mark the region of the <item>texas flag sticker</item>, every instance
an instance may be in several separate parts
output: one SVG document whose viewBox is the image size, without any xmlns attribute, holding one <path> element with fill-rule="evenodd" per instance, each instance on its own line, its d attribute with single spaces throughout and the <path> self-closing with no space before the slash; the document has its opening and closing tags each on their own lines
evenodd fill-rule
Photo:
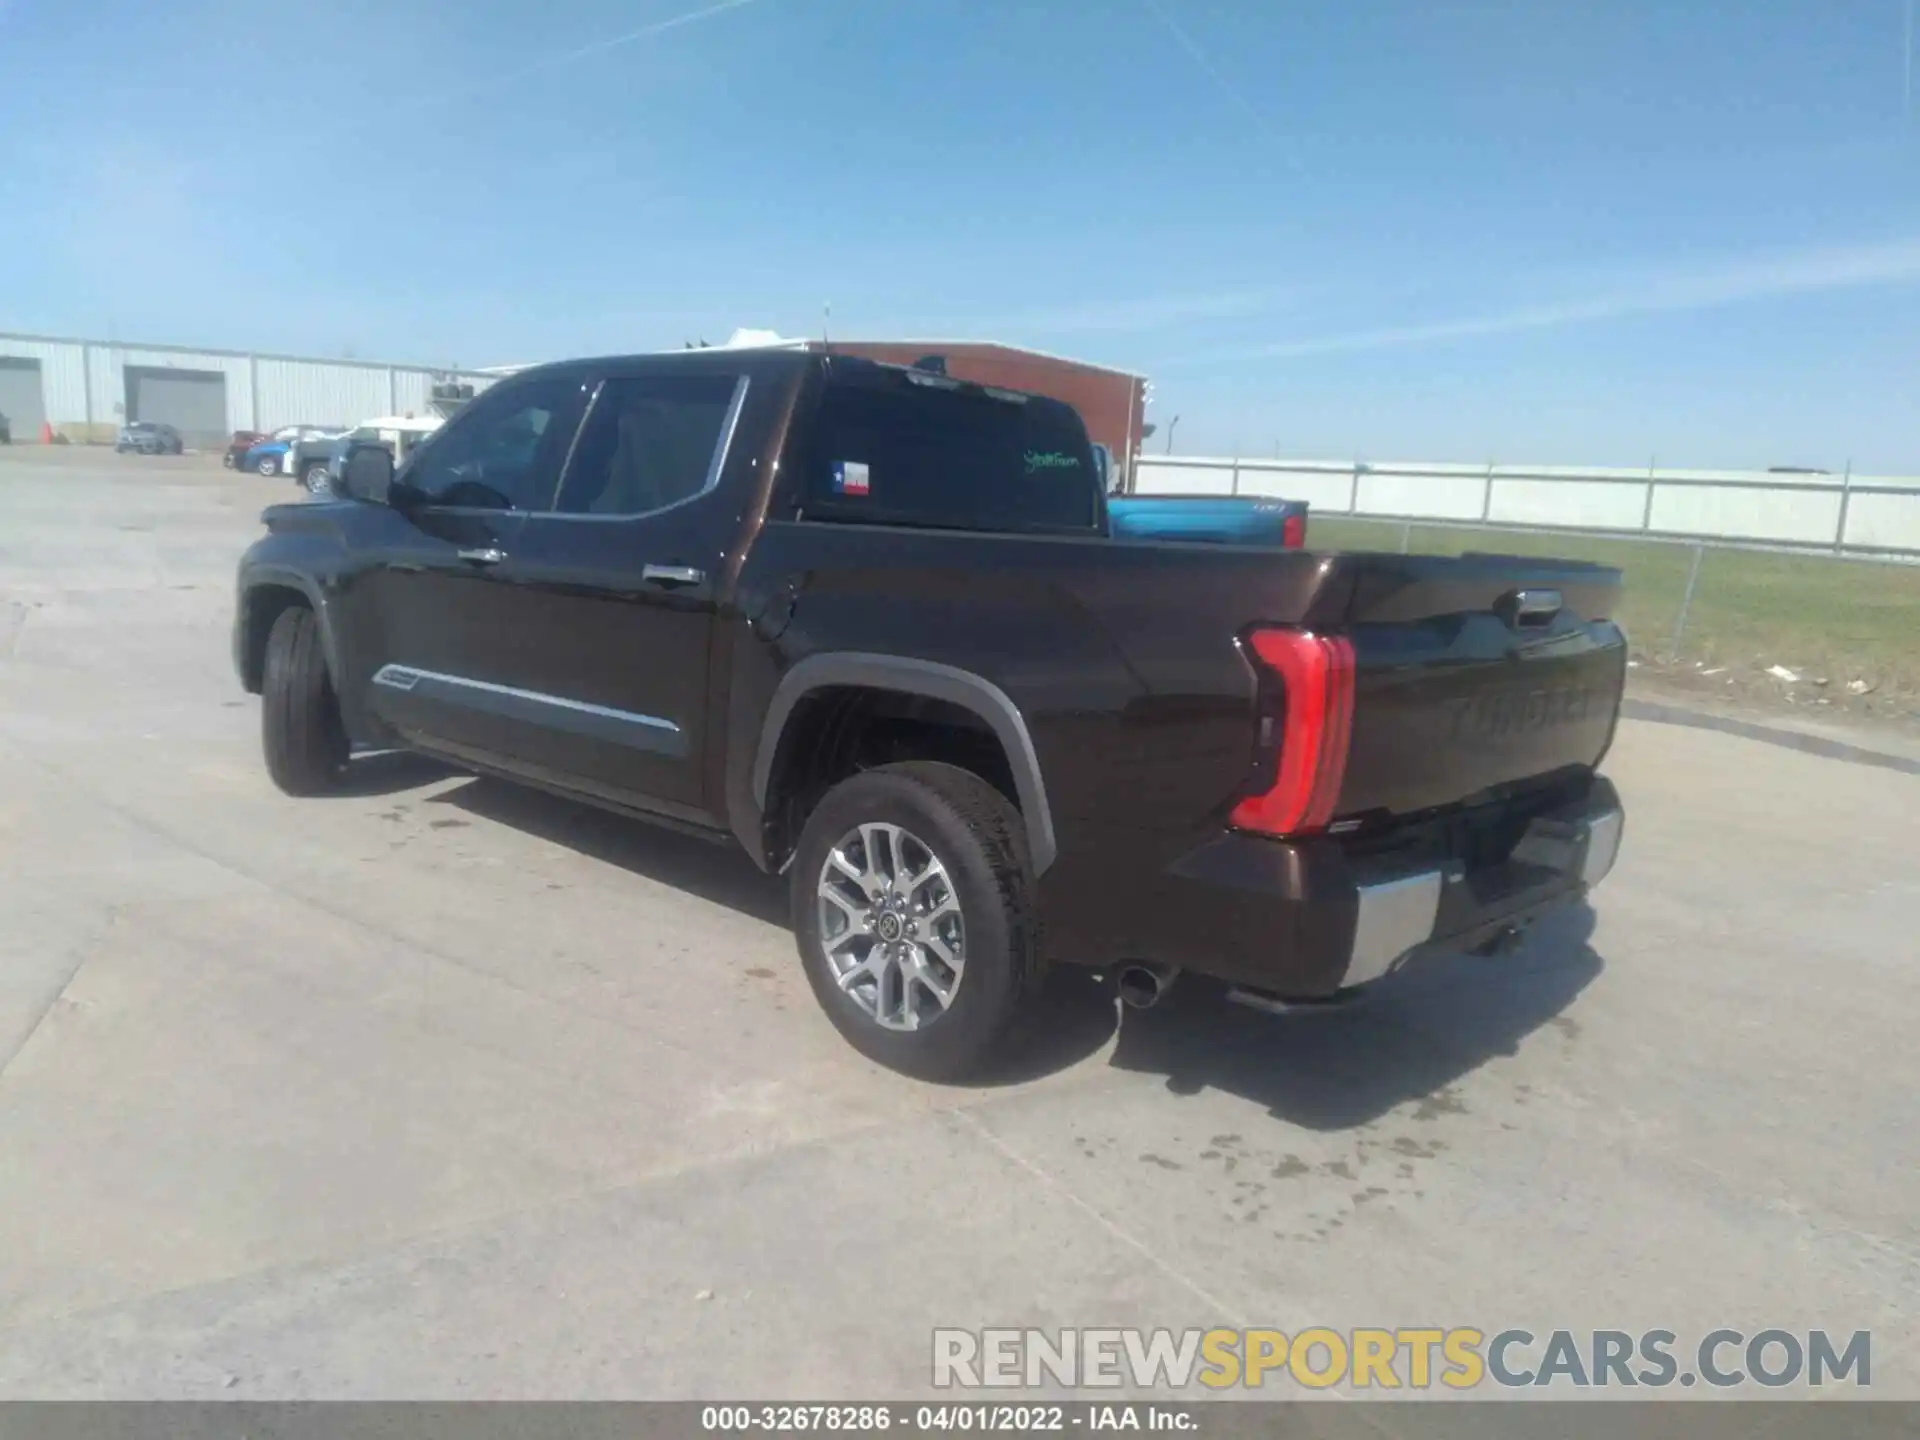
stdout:
<svg viewBox="0 0 1920 1440">
<path fill-rule="evenodd" d="M 833 488 L 836 493 L 851 496 L 864 497 L 870 494 L 869 466 L 864 462 L 838 461 L 833 464 Z"/>
</svg>

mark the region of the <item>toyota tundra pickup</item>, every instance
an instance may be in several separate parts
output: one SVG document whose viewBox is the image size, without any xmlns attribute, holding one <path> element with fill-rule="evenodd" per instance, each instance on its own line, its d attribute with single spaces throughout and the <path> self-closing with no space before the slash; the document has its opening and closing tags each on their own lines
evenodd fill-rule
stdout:
<svg viewBox="0 0 1920 1440">
<path fill-rule="evenodd" d="M 1088 436 L 1073 409 L 1048 399 L 820 352 L 715 350 L 562 363 L 521 372 L 489 389 L 397 468 L 383 446 L 357 446 L 343 461 L 343 496 L 273 507 L 239 567 L 232 654 L 243 687 L 261 695 L 266 768 L 283 791 L 309 796 L 342 783 L 359 748 L 400 748 L 724 841 L 787 881 L 801 965 L 827 1014 L 851 1044 L 883 1065 L 957 1079 L 991 1062 L 1050 963 L 1114 969 L 1145 999 L 1184 969 L 1277 1004 L 1335 999 L 1438 947 L 1487 947 L 1545 910 L 1578 901 L 1613 865 L 1624 823 L 1619 798 L 1597 770 L 1611 743 L 1625 670 L 1617 570 L 1497 555 L 1444 558 L 1129 538 L 1112 532 Z"/>
</svg>

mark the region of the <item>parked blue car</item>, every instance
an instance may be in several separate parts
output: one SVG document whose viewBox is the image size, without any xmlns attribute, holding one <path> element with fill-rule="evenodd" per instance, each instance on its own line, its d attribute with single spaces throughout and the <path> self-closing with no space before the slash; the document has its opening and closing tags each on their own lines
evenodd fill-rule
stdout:
<svg viewBox="0 0 1920 1440">
<path fill-rule="evenodd" d="M 298 441 L 331 437 L 342 433 L 340 428 L 303 424 L 283 426 L 249 448 L 241 458 L 239 467 L 266 476 L 292 473 L 288 455 Z"/>
<path fill-rule="evenodd" d="M 269 440 L 255 444 L 245 452 L 240 468 L 256 472 L 262 475 L 269 476 L 279 474 L 292 441 L 283 440 Z"/>
</svg>

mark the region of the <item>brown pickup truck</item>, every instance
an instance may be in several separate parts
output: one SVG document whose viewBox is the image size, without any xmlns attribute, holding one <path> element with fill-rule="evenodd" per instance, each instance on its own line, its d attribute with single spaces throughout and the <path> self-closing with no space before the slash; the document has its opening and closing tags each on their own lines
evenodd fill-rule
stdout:
<svg viewBox="0 0 1920 1440">
<path fill-rule="evenodd" d="M 1623 828 L 1619 799 L 1597 770 L 1612 740 L 1626 661 L 1614 569 L 1489 555 L 1445 558 L 1166 541 L 1114 533 L 1085 428 L 1062 403 L 852 358 L 732 349 L 571 362 L 525 371 L 485 392 L 399 467 L 376 445 L 346 455 L 341 498 L 275 507 L 240 566 L 233 655 L 244 687 L 262 695 L 266 764 L 283 789 L 318 793 L 342 779 L 357 747 L 402 747 L 730 843 L 789 883 L 800 959 L 829 1017 L 865 1053 L 898 1068 L 948 1078 L 973 1072 L 999 1048 L 1049 962 L 1114 968 L 1130 1000 L 1148 1004 L 1181 969 L 1222 978 L 1256 1001 L 1336 998 L 1437 946 L 1493 946 L 1543 910 L 1576 901 L 1611 868 Z"/>
</svg>

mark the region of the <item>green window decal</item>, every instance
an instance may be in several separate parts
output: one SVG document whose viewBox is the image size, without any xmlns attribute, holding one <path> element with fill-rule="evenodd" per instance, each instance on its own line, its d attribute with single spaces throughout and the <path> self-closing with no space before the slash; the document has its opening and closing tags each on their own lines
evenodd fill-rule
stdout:
<svg viewBox="0 0 1920 1440">
<path fill-rule="evenodd" d="M 1059 451 L 1036 451 L 1028 450 L 1024 455 L 1026 470 L 1028 474 L 1050 469 L 1077 468 L 1080 462 L 1078 457 Z"/>
</svg>

